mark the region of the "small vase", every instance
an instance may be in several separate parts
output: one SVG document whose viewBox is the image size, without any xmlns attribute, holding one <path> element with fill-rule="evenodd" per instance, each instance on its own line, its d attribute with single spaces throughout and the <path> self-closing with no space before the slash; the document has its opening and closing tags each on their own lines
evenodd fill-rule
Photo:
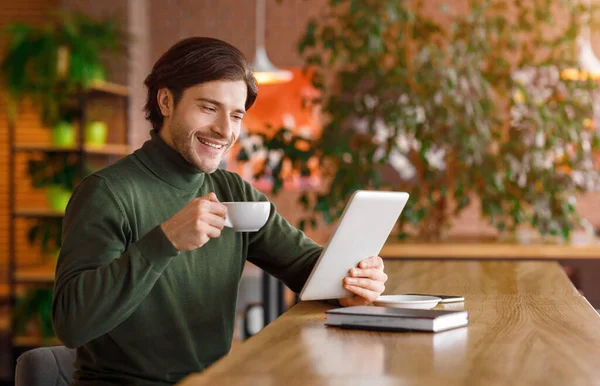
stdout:
<svg viewBox="0 0 600 386">
<path fill-rule="evenodd" d="M 71 191 L 61 186 L 57 185 L 51 185 L 48 190 L 47 196 L 49 205 L 52 210 L 60 212 L 64 212 L 65 211 L 71 195 Z"/>
<path fill-rule="evenodd" d="M 65 121 L 61 121 L 52 128 L 52 141 L 53 145 L 63 147 L 72 147 L 75 143 L 75 133 L 72 125 Z"/>
<path fill-rule="evenodd" d="M 59 79 L 63 79 L 67 77 L 70 67 L 70 59 L 71 53 L 69 47 L 65 45 L 61 45 L 57 51 L 57 74 Z"/>
<path fill-rule="evenodd" d="M 92 121 L 87 124 L 86 129 L 85 136 L 86 140 L 86 144 L 96 146 L 100 146 L 106 144 L 107 133 L 108 129 L 106 123 L 101 121 Z"/>
</svg>

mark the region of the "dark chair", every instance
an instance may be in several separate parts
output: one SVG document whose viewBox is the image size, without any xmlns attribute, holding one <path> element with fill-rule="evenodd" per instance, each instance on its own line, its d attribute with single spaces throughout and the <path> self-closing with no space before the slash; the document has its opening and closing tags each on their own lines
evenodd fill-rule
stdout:
<svg viewBox="0 0 600 386">
<path fill-rule="evenodd" d="M 25 352 L 18 357 L 16 365 L 15 386 L 67 386 L 71 384 L 73 380 L 73 373 L 75 369 L 73 364 L 76 357 L 76 350 L 68 348 L 64 346 L 55 346 L 53 347 L 43 347 L 30 350 Z"/>
</svg>

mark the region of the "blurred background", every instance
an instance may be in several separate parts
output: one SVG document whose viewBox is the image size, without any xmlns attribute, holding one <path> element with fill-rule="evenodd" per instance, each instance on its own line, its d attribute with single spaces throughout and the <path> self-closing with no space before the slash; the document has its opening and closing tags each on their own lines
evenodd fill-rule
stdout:
<svg viewBox="0 0 600 386">
<path fill-rule="evenodd" d="M 561 263 L 574 284 L 596 308 L 600 308 L 600 245 L 596 237 L 599 226 L 600 101 L 597 88 L 600 77 L 600 0 L 446 0 L 409 1 L 373 0 L 0 0 L 0 59 L 2 63 L 0 125 L 0 377 L 9 385 L 16 355 L 33 347 L 56 344 L 50 318 L 54 268 L 59 248 L 62 214 L 72 191 L 82 177 L 129 154 L 150 137 L 142 109 L 147 94 L 142 82 L 159 56 L 178 40 L 191 36 L 211 36 L 238 46 L 252 64 L 259 84 L 259 98 L 244 120 L 244 133 L 221 167 L 238 173 L 268 195 L 283 216 L 321 244 L 326 242 L 350 195 L 357 189 L 399 190 L 411 193 L 410 201 L 386 245 L 388 258 L 491 258 L 550 259 Z M 293 294 L 249 264 L 240 285 L 239 320 L 234 345 L 256 332 L 271 318 L 265 311 L 265 292 L 275 288 L 275 316 L 295 301 Z M 504 255 L 498 255 L 496 246 L 510 247 Z"/>
</svg>

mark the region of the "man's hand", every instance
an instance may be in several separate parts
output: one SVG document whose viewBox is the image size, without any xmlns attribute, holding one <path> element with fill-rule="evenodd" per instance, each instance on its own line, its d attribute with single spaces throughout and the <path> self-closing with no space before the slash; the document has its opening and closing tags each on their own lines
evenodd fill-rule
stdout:
<svg viewBox="0 0 600 386">
<path fill-rule="evenodd" d="M 219 237 L 224 226 L 227 207 L 219 202 L 214 192 L 207 195 L 193 200 L 168 220 L 161 224 L 161 228 L 169 240 L 178 251 L 184 251 L 193 250 L 201 247 L 211 239 Z"/>
<path fill-rule="evenodd" d="M 385 283 L 389 277 L 384 272 L 384 267 L 383 260 L 378 256 L 374 256 L 360 262 L 357 268 L 352 268 L 349 272 L 349 276 L 344 278 L 344 288 L 355 294 L 354 296 L 338 300 L 343 307 L 365 305 L 372 303 L 385 291 Z"/>
</svg>

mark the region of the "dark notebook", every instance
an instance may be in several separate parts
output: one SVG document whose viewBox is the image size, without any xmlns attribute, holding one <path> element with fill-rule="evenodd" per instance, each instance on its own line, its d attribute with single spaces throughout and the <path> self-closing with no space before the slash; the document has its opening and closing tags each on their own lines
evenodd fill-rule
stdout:
<svg viewBox="0 0 600 386">
<path fill-rule="evenodd" d="M 443 331 L 468 325 L 468 311 L 433 310 L 413 309 L 371 306 L 356 306 L 354 307 L 339 308 L 327 311 L 327 325 L 345 328 L 351 328 L 394 331 L 423 331 L 436 332 Z"/>
</svg>

